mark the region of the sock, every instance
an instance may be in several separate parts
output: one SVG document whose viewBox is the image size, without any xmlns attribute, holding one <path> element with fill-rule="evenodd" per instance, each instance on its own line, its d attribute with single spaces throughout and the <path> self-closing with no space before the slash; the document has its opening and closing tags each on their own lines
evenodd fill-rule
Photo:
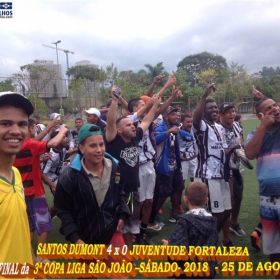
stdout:
<svg viewBox="0 0 280 280">
<path fill-rule="evenodd" d="M 262 223 L 259 223 L 255 228 L 255 230 L 260 238 L 261 234 L 262 236 Z"/>
<path fill-rule="evenodd" d="M 148 225 L 141 222 L 140 229 L 140 234 L 146 234 L 147 228 Z"/>
</svg>

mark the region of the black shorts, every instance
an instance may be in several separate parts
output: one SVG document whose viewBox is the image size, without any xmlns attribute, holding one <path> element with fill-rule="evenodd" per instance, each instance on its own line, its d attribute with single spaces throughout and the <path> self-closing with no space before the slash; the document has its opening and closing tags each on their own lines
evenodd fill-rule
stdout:
<svg viewBox="0 0 280 280">
<path fill-rule="evenodd" d="M 172 193 L 172 191 L 182 191 L 184 188 L 184 183 L 182 173 L 180 168 L 175 169 L 177 170 L 171 171 L 169 172 L 169 176 L 168 176 L 161 174 L 157 174 L 157 176 L 156 180 L 159 187 L 159 197 L 167 197 L 171 195 Z"/>
</svg>

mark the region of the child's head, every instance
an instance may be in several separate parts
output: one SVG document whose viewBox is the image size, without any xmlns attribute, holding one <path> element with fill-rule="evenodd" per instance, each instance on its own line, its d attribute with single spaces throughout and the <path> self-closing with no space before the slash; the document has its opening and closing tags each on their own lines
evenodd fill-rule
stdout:
<svg viewBox="0 0 280 280">
<path fill-rule="evenodd" d="M 186 186 L 185 191 L 184 202 L 188 205 L 189 209 L 194 208 L 202 208 L 208 201 L 208 189 L 206 184 L 201 182 L 191 182 Z"/>
</svg>

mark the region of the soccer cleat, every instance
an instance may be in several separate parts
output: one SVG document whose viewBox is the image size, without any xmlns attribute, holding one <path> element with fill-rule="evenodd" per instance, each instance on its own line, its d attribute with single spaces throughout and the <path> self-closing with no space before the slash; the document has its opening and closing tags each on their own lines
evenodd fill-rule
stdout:
<svg viewBox="0 0 280 280">
<path fill-rule="evenodd" d="M 238 236 L 246 236 L 246 234 L 244 230 L 238 225 L 240 224 L 232 225 L 234 224 L 230 224 L 229 229 L 230 231 L 234 233 Z"/>
<path fill-rule="evenodd" d="M 252 247 L 253 247 L 258 250 L 261 250 L 261 239 L 257 232 L 255 231 L 251 234 L 250 239 L 251 237 L 251 243 Z"/>
</svg>

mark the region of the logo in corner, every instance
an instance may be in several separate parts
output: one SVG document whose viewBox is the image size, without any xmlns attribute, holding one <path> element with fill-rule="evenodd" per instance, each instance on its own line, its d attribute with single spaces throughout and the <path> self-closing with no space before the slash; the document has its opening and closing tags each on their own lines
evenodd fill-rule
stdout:
<svg viewBox="0 0 280 280">
<path fill-rule="evenodd" d="M 12 3 L 13 2 L 0 2 L 0 18 L 13 18 Z"/>
</svg>

